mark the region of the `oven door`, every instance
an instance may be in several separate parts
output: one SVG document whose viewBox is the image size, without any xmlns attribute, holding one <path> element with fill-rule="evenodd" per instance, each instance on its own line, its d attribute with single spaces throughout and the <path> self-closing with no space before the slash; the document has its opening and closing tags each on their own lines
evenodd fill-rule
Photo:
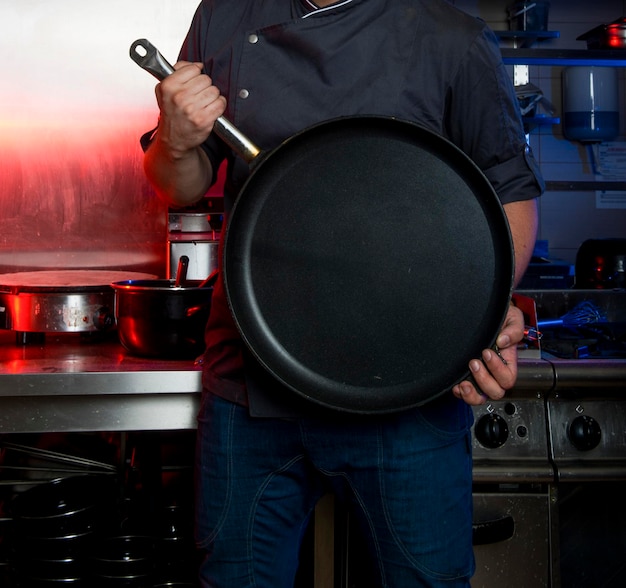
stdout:
<svg viewBox="0 0 626 588">
<path fill-rule="evenodd" d="M 479 487 L 474 490 L 474 550 L 476 561 L 476 571 L 471 582 L 472 588 L 492 588 L 496 586 L 514 586 L 518 588 L 539 588 L 560 586 L 555 574 L 559 567 L 552 565 L 557 555 L 556 528 L 554 490 L 553 485 L 543 485 L 538 489 L 533 486 L 525 487 L 521 485 L 509 490 L 504 488 L 494 489 L 490 487 L 483 490 Z"/>
</svg>

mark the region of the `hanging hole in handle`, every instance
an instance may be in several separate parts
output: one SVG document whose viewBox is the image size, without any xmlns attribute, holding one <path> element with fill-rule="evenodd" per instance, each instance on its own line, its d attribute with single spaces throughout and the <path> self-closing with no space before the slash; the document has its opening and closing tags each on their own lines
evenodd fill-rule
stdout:
<svg viewBox="0 0 626 588">
<path fill-rule="evenodd" d="M 130 49 L 130 54 L 134 61 L 136 58 L 145 59 L 149 56 L 150 52 L 150 42 L 146 39 L 138 39 L 132 43 Z"/>
<path fill-rule="evenodd" d="M 174 68 L 147 39 L 138 39 L 131 44 L 129 52 L 132 60 L 142 68 L 150 73 L 160 81 L 169 75 L 174 72 Z"/>
<path fill-rule="evenodd" d="M 133 49 L 140 57 L 144 58 L 148 55 L 148 51 L 147 50 L 143 45 L 138 42 L 137 43 L 133 45 Z"/>
</svg>

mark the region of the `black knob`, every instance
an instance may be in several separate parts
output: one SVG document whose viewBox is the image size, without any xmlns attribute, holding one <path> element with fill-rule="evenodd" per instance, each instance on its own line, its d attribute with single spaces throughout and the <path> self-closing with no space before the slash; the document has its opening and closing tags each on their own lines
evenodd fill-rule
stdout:
<svg viewBox="0 0 626 588">
<path fill-rule="evenodd" d="M 601 437 L 601 429 L 597 421 L 593 418 L 589 416 L 583 415 L 575 418 L 570 424 L 568 434 L 570 441 L 575 448 L 581 451 L 588 451 L 594 448 L 600 443 Z"/>
<path fill-rule="evenodd" d="M 94 326 L 99 330 L 107 330 L 111 328 L 115 323 L 115 317 L 108 307 L 100 307 L 94 314 L 92 318 Z"/>
<path fill-rule="evenodd" d="M 480 444 L 488 448 L 496 448 L 502 446 L 506 441 L 508 437 L 508 427 L 504 418 L 496 414 L 489 414 L 481 417 L 476 423 L 474 429 L 476 438 Z"/>
</svg>

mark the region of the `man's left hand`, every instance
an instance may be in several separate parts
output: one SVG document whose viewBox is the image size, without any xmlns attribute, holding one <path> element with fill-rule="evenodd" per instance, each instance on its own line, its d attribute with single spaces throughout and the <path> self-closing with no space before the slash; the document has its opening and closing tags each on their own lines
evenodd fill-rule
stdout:
<svg viewBox="0 0 626 588">
<path fill-rule="evenodd" d="M 470 371 L 474 382 L 466 380 L 453 387 L 452 391 L 454 395 L 471 405 L 482 405 L 489 399 L 496 400 L 501 399 L 507 390 L 513 387 L 517 378 L 517 346 L 524 336 L 524 317 L 522 312 L 517 308 L 511 305 L 508 311 L 502 328 L 496 340 L 497 352 L 493 349 L 487 349 L 482 351 L 482 359 L 472 359 L 469 364 Z"/>
</svg>

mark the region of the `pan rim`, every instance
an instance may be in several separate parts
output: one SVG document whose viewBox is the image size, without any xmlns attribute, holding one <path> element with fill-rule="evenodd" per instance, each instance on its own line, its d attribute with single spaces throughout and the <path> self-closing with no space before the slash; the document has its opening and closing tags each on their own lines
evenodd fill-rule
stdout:
<svg viewBox="0 0 626 588">
<path fill-rule="evenodd" d="M 488 219 L 489 229 L 494 221 L 494 249 L 499 272 L 496 277 L 498 294 L 490 303 L 495 319 L 491 318 L 489 333 L 482 335 L 476 353 L 493 345 L 504 320 L 513 288 L 514 262 L 512 241 L 504 210 L 493 188 L 477 165 L 457 147 L 445 138 L 414 122 L 392 117 L 373 115 L 334 118 L 312 126 L 288 139 L 272 152 L 263 156 L 262 163 L 254 168 L 236 200 L 226 226 L 223 259 L 223 276 L 228 303 L 236 325 L 246 345 L 258 362 L 276 379 L 290 390 L 316 404 L 343 412 L 365 414 L 378 414 L 391 413 L 421 405 L 438 397 L 469 375 L 467 364 L 474 354 L 464 359 L 450 376 L 446 377 L 446 383 L 427 393 L 416 388 L 415 379 L 385 387 L 355 386 L 330 378 L 330 386 L 322 375 L 290 357 L 290 350 L 286 348 L 268 325 L 251 325 L 249 310 L 259 324 L 263 312 L 253 292 L 255 276 L 245 256 L 252 247 L 253 230 L 242 238 L 239 234 L 242 223 L 262 210 L 248 212 L 250 208 L 259 207 L 258 203 L 250 204 L 250 196 L 247 192 L 255 187 L 262 169 L 275 164 L 271 162 L 287 149 L 297 149 L 313 136 L 348 132 L 357 128 L 379 132 L 412 136 L 422 149 L 427 142 L 429 151 L 443 150 L 442 160 L 447 166 L 450 160 L 462 163 L 464 180 L 471 183 L 471 192 L 477 185 L 483 190 L 481 206 L 486 206 L 493 217 Z M 308 385 L 302 386 L 303 377 Z"/>
</svg>

